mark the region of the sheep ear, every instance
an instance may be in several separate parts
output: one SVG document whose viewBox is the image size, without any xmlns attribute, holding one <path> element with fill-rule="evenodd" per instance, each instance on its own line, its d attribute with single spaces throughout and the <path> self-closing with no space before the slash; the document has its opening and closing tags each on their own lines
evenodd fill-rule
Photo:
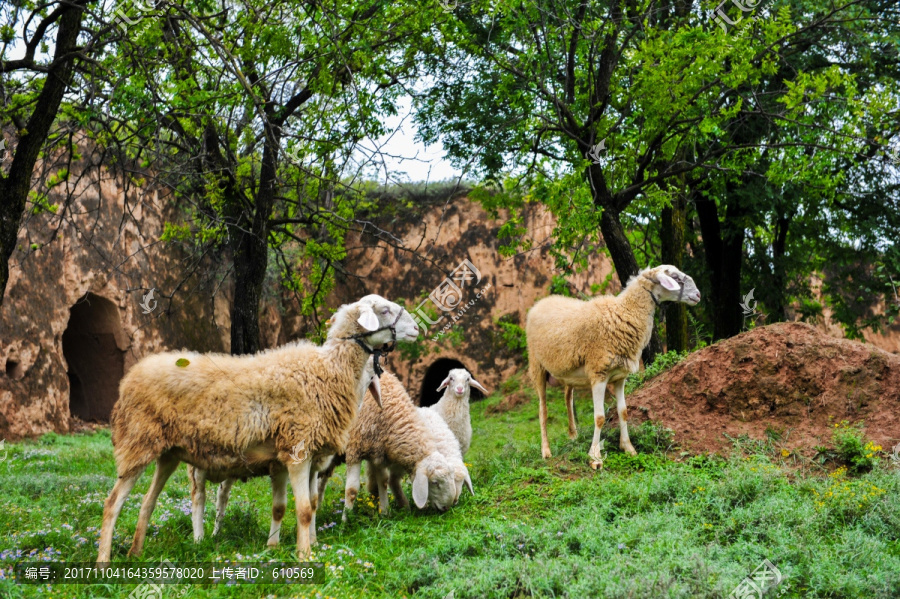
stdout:
<svg viewBox="0 0 900 599">
<path fill-rule="evenodd" d="M 414 478 L 412 488 L 413 494 L 413 499 L 417 507 L 421 509 L 425 507 L 428 499 L 428 492 L 429 482 L 425 472 L 425 468 L 421 466 L 417 467 L 415 478 Z"/>
<path fill-rule="evenodd" d="M 364 328 L 369 331 L 373 331 L 378 328 L 379 322 L 371 306 L 367 305 L 360 306 L 360 315 L 357 322 Z"/>
<path fill-rule="evenodd" d="M 660 285 L 664 288 L 671 291 L 675 291 L 680 289 L 680 285 L 672 278 L 666 274 L 662 272 L 657 274 L 657 279 Z"/>
<path fill-rule="evenodd" d="M 489 395 L 490 394 L 478 381 L 473 378 L 470 378 L 470 385 L 482 391 L 485 395 Z"/>
<path fill-rule="evenodd" d="M 475 495 L 472 482 L 468 472 L 468 470 L 465 475 L 465 483 L 467 487 L 470 491 L 473 497 Z"/>
<path fill-rule="evenodd" d="M 448 375 L 443 381 L 439 387 L 438 387 L 437 391 L 440 391 L 446 388 L 449 384 L 452 378 Z"/>
</svg>

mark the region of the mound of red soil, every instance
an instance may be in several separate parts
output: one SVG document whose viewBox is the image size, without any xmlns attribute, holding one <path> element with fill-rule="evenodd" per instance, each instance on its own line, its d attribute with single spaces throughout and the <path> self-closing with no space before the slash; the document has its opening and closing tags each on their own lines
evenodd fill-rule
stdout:
<svg viewBox="0 0 900 599">
<path fill-rule="evenodd" d="M 778 445 L 810 456 L 815 445 L 829 445 L 835 423 L 845 420 L 852 422 L 864 421 L 867 436 L 887 450 L 900 441 L 900 357 L 867 344 L 828 336 L 803 323 L 780 323 L 754 329 L 694 353 L 677 366 L 653 379 L 627 399 L 631 414 L 639 420 L 650 418 L 675 430 L 675 441 L 690 451 L 723 451 L 731 446 L 724 434 L 734 437 L 745 433 L 754 439 L 764 439 L 767 427 L 779 431 L 785 437 Z"/>
</svg>

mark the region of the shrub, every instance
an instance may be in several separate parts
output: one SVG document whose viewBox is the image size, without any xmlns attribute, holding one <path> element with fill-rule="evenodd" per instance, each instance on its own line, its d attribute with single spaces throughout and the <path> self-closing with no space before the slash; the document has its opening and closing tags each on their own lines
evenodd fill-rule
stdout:
<svg viewBox="0 0 900 599">
<path fill-rule="evenodd" d="M 846 420 L 835 425 L 832 436 L 832 440 L 837 458 L 848 466 L 853 474 L 872 470 L 878 461 L 878 454 L 882 451 L 882 447 L 866 439 L 862 422 L 851 426 Z"/>
<path fill-rule="evenodd" d="M 512 352 L 520 352 L 526 360 L 528 359 L 526 334 L 524 328 L 512 321 L 512 315 L 503 315 L 497 321 L 497 325 L 501 331 L 500 335 L 503 342 Z"/>
</svg>

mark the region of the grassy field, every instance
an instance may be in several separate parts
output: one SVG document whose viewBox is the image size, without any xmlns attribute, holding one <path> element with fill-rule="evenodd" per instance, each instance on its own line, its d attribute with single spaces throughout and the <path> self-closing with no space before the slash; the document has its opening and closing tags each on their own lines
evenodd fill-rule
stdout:
<svg viewBox="0 0 900 599">
<path fill-rule="evenodd" d="M 609 429 L 606 469 L 593 473 L 586 464 L 591 427 L 590 400 L 578 398 L 580 438 L 570 443 L 565 434 L 565 409 L 558 394 L 551 401 L 551 444 L 556 457 L 548 462 L 540 459 L 536 401 L 529 401 L 505 413 L 490 414 L 488 409 L 502 399 L 497 394 L 472 406 L 474 441 L 468 457 L 477 495 L 464 494 L 459 504 L 446 514 L 394 511 L 382 518 L 364 490 L 349 523 L 341 524 L 342 486 L 336 475 L 317 518 L 321 528 L 314 558 L 326 564 L 328 582 L 315 586 L 251 585 L 166 587 L 163 597 L 526 597 L 725 597 L 766 558 L 777 565 L 784 578 L 766 597 L 900 597 L 900 476 L 882 460 L 870 473 L 851 477 L 842 468 L 829 474 L 782 457 L 772 443 L 746 442 L 727 460 L 658 449 L 667 442 L 657 427 L 643 426 L 631 434 L 640 453 L 635 459 L 615 451 L 617 432 Z M 17 560 L 93 561 L 103 502 L 113 483 L 114 463 L 108 430 L 87 435 L 47 435 L 35 441 L 7 445 L 6 458 L 0 465 L 0 597 L 127 597 L 135 586 L 19 585 L 10 578 Z M 279 549 L 265 549 L 271 501 L 267 478 L 235 485 L 223 533 L 196 546 L 191 540 L 188 481 L 183 465 L 170 480 L 154 513 L 142 562 L 188 562 L 292 560 L 296 522 L 289 504 Z M 114 542 L 114 559 L 125 561 L 142 494 L 151 479 L 146 473 L 125 505 Z M 212 531 L 213 501 L 207 506 L 207 536 Z"/>
</svg>

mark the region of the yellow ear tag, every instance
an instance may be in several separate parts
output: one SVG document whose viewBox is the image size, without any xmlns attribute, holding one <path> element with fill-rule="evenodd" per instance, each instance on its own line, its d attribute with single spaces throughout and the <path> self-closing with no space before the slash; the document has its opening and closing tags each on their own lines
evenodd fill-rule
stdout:
<svg viewBox="0 0 900 599">
<path fill-rule="evenodd" d="M 180 358 L 175 362 L 176 366 L 182 368 L 186 367 L 190 364 L 189 360 L 188 360 L 184 358 Z"/>
</svg>

